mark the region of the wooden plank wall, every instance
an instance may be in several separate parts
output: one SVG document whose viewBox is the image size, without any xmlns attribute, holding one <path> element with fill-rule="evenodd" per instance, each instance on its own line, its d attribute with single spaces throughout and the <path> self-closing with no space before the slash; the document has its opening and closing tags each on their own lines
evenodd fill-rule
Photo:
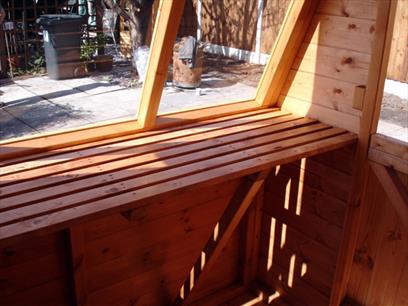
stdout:
<svg viewBox="0 0 408 306">
<path fill-rule="evenodd" d="M 392 40 L 391 49 L 387 74 L 387 78 L 403 82 L 408 82 L 408 0 L 398 0 L 393 36 Z"/>
<path fill-rule="evenodd" d="M 349 301 L 357 305 L 378 305 L 397 306 L 408 305 L 408 229 L 403 224 L 396 213 L 395 209 L 386 195 L 381 184 L 374 173 L 370 171 L 368 183 L 368 190 L 366 210 L 363 213 L 364 218 L 360 228 L 359 236 L 352 269 L 351 278 L 348 284 L 347 293 Z M 400 173 L 398 174 L 403 184 L 408 188 L 408 175 Z"/>
<path fill-rule="evenodd" d="M 258 268 L 258 279 L 281 294 L 279 298 L 287 301 L 293 305 L 311 305 L 318 306 L 328 305 L 336 262 L 336 258 L 342 235 L 342 229 L 346 208 L 346 204 L 351 186 L 351 176 L 354 147 L 346 148 L 276 168 L 265 185 L 261 237 L 260 262 Z"/>
<path fill-rule="evenodd" d="M 205 244 L 238 185 L 239 181 L 235 180 L 210 187 L 186 191 L 182 191 L 176 196 L 159 198 L 148 200 L 135 210 L 100 218 L 51 235 L 36 237 L 10 245 L 0 245 L 0 305 L 37 305 L 73 305 L 75 299 L 78 306 L 101 305 L 169 305 L 175 297 L 185 278 Z M 237 229 L 213 268 L 192 293 L 191 303 L 220 289 L 239 283 L 241 276 L 239 272 L 242 258 L 243 240 L 241 227 Z M 67 231 L 72 234 L 69 238 Z"/>
<path fill-rule="evenodd" d="M 176 295 L 178 290 L 195 261 L 237 186 L 235 181 L 202 190 L 184 193 L 174 197 L 165 198 L 151 202 L 147 202 L 145 206 L 133 211 L 130 215 L 131 222 L 119 214 L 87 223 L 83 228 L 85 238 L 83 270 L 85 280 L 82 286 L 87 290 L 87 305 L 129 305 L 133 303 L 137 305 L 169 305 Z M 206 292 L 218 286 L 224 287 L 236 279 L 238 259 L 237 255 L 238 241 L 237 235 L 226 249 L 222 264 L 214 269 L 213 279 L 207 288 L 202 289 Z M 199 192 L 200 197 L 195 196 Z"/>
<path fill-rule="evenodd" d="M 0 304 L 10 306 L 33 305 L 37 306 L 44 305 L 67 306 L 72 304 L 70 293 L 71 287 L 69 280 L 70 274 L 69 261 L 69 247 L 67 237 L 64 233 L 59 232 L 21 242 L 21 241 L 0 247 Z"/>
<path fill-rule="evenodd" d="M 358 132 L 360 123 L 361 111 L 353 107 L 353 99 L 356 86 L 366 85 L 371 52 L 371 46 L 375 31 L 375 25 L 377 9 L 377 0 L 354 0 L 350 1 L 336 0 L 322 0 L 310 26 L 303 45 L 300 49 L 279 99 L 279 103 L 283 108 L 299 114 L 305 115 L 336 126 L 345 128 L 354 132 Z"/>
</svg>

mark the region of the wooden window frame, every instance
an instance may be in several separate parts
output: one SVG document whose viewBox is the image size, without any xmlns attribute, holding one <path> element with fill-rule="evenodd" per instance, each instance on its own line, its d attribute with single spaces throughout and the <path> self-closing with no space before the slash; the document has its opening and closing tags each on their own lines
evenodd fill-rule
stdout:
<svg viewBox="0 0 408 306">
<path fill-rule="evenodd" d="M 385 33 L 384 51 L 381 60 L 381 67 L 378 85 L 376 91 L 375 101 L 374 106 L 369 133 L 368 161 L 375 162 L 395 169 L 408 175 L 408 143 L 382 134 L 377 132 L 379 120 L 380 120 L 381 108 L 384 92 L 385 82 L 387 75 L 393 35 L 398 4 L 399 1 L 391 1 L 390 10 L 386 35 Z"/>
<path fill-rule="evenodd" d="M 372 160 L 369 151 L 378 145 L 380 134 L 376 133 L 378 123 L 380 115 L 381 105 L 385 80 L 386 76 L 396 11 L 397 0 L 378 1 L 376 24 L 376 32 L 373 43 L 372 48 L 371 60 L 366 88 L 363 95 L 362 112 L 358 137 L 358 142 L 353 164 L 354 168 L 344 225 L 343 237 L 337 257 L 336 269 L 330 299 L 329 306 L 337 306 L 341 304 L 347 292 L 347 285 L 350 278 L 354 252 L 356 248 L 359 228 L 362 218 L 362 213 L 367 202 L 365 198 L 370 167 L 369 162 L 376 161 L 386 166 L 388 166 L 378 160 Z M 408 146 L 401 147 L 399 144 L 391 143 L 390 139 L 384 139 L 382 145 L 388 148 L 384 150 L 383 154 L 389 154 L 390 152 L 406 152 Z M 405 153 L 405 167 L 408 159 Z"/>
<path fill-rule="evenodd" d="M 10 140 L 0 141 L 0 159 L 29 155 L 34 153 L 117 137 L 143 131 L 164 128 L 207 119 L 269 107 L 277 103 L 277 99 L 285 81 L 310 22 L 320 0 L 292 0 L 290 4 L 269 59 L 257 88 L 254 99 L 225 104 L 221 101 L 218 105 L 157 115 L 158 110 L 167 72 L 167 68 L 172 52 L 172 46 L 175 40 L 184 6 L 186 0 L 169 1 L 161 0 L 152 39 L 152 44 L 147 66 L 147 78 L 143 85 L 141 93 L 139 112 L 137 119 L 119 120 L 84 126 L 77 128 L 16 138 Z"/>
</svg>

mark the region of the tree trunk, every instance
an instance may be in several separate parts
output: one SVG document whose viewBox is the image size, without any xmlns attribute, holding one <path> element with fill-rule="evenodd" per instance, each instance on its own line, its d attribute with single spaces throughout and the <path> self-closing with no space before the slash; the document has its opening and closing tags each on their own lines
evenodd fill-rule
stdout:
<svg viewBox="0 0 408 306">
<path fill-rule="evenodd" d="M 132 47 L 132 50 L 135 51 L 139 47 L 144 45 L 146 40 L 147 31 L 149 22 L 152 12 L 153 0 L 130 0 L 129 5 L 129 13 L 130 19 L 129 24 Z"/>
</svg>

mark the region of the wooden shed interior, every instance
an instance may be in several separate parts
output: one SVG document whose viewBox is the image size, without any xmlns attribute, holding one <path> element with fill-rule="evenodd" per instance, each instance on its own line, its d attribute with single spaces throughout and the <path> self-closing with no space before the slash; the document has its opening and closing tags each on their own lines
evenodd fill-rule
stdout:
<svg viewBox="0 0 408 306">
<path fill-rule="evenodd" d="M 371 305 L 408 306 L 408 145 L 376 133 L 397 5 L 401 0 L 292 0 L 253 100 L 168 114 L 156 115 L 185 0 L 162 0 L 158 9 L 146 79 L 142 90 L 140 111 L 137 119 L 2 142 L 0 150 L 0 305 L 79 305 L 302 305 L 306 306 Z"/>
</svg>

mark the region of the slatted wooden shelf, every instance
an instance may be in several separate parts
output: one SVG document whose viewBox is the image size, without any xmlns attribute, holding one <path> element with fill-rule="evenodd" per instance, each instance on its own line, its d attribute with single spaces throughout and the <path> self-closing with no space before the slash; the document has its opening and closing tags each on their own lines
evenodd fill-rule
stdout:
<svg viewBox="0 0 408 306">
<path fill-rule="evenodd" d="M 270 167 L 286 163 L 346 146 L 356 141 L 356 135 L 339 128 L 335 128 L 312 119 L 300 117 L 278 109 L 265 109 L 241 114 L 237 114 L 178 127 L 141 133 L 53 151 L 39 153 L 28 158 L 19 158 L 3 161 L 0 166 L 0 241 L 35 231 L 43 232 L 63 228 L 96 216 L 128 211 L 138 206 L 144 200 L 160 195 L 176 193 L 183 189 L 214 184 L 260 171 Z"/>
</svg>

